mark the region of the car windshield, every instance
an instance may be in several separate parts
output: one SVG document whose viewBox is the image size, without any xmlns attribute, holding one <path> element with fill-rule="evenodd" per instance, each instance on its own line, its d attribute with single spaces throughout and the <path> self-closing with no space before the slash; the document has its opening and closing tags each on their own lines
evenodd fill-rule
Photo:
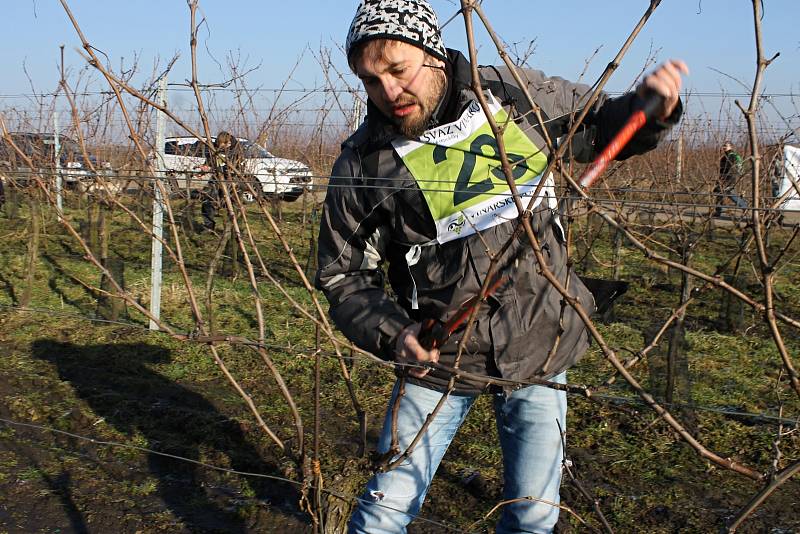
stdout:
<svg viewBox="0 0 800 534">
<path fill-rule="evenodd" d="M 274 156 L 265 149 L 259 145 L 250 141 L 239 141 L 243 149 L 244 157 L 247 158 L 273 158 Z"/>
<path fill-rule="evenodd" d="M 256 144 L 251 141 L 239 141 L 245 158 L 271 158 L 273 154 L 271 154 L 265 150 L 260 146 Z"/>
<path fill-rule="evenodd" d="M 70 138 L 65 138 L 63 137 L 59 139 L 60 148 L 60 152 L 63 158 L 71 159 L 82 158 L 82 151 L 78 143 Z"/>
<path fill-rule="evenodd" d="M 38 164 L 46 164 L 48 161 L 52 163 L 54 152 L 54 141 L 52 135 L 48 136 L 39 134 L 16 134 L 11 136 L 14 143 L 19 150 Z"/>
</svg>

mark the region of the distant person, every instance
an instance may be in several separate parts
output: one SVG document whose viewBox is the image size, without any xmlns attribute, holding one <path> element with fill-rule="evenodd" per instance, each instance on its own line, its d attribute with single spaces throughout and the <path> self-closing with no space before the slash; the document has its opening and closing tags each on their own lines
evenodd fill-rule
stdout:
<svg viewBox="0 0 800 534">
<path fill-rule="evenodd" d="M 716 194 L 716 207 L 714 212 L 714 216 L 720 216 L 725 198 L 729 199 L 739 208 L 743 209 L 748 207 L 747 202 L 735 193 L 735 187 L 744 172 L 743 158 L 733 148 L 731 141 L 725 141 L 722 147 L 723 153 L 720 159 L 719 172 L 719 178 L 713 192 Z"/>
<path fill-rule="evenodd" d="M 230 184 L 238 163 L 236 158 L 238 141 L 228 131 L 220 131 L 216 137 L 214 143 L 214 150 L 210 152 L 207 163 L 211 170 L 211 176 L 203 192 L 203 198 L 201 211 L 203 218 L 203 225 L 206 230 L 214 231 L 216 226 L 215 218 L 217 213 L 220 196 L 220 184 L 223 180 Z"/>
<path fill-rule="evenodd" d="M 784 170 L 783 149 L 782 145 L 779 145 L 775 157 L 773 157 L 770 168 L 770 175 L 772 202 L 773 204 L 781 195 L 781 187 L 784 175 Z"/>
</svg>

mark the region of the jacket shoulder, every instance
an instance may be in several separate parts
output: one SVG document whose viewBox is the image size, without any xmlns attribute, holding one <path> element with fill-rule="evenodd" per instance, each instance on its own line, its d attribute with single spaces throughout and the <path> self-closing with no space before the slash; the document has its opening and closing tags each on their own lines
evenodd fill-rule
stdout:
<svg viewBox="0 0 800 534">
<path fill-rule="evenodd" d="M 553 118 L 566 115 L 585 105 L 586 99 L 591 92 L 591 88 L 585 84 L 575 83 L 558 76 L 549 76 L 540 70 L 528 68 L 517 68 L 517 72 L 524 88 L 548 118 Z M 530 108 L 524 96 L 523 88 L 517 82 L 509 68 L 505 65 L 480 67 L 479 72 L 495 95 L 502 100 L 507 99 L 514 100 L 521 108 Z"/>
<path fill-rule="evenodd" d="M 361 155 L 368 140 L 366 124 L 364 121 L 357 130 L 341 143 L 340 147 L 341 151 L 333 165 L 330 179 L 336 181 L 347 180 L 361 176 Z"/>
<path fill-rule="evenodd" d="M 361 152 L 367 144 L 369 140 L 367 122 L 365 119 L 359 126 L 349 137 L 342 142 L 341 147 L 343 153 L 349 149 L 356 152 Z"/>
</svg>

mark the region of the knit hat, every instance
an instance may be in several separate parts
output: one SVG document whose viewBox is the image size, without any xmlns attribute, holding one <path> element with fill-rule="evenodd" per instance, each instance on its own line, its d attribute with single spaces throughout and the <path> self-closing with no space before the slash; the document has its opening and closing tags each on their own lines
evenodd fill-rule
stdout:
<svg viewBox="0 0 800 534">
<path fill-rule="evenodd" d="M 447 55 L 443 43 L 437 17 L 431 6 L 424 0 L 362 0 L 351 23 L 346 42 L 346 50 L 348 58 L 356 46 L 369 40 L 384 38 L 402 41 L 417 46 L 438 59 L 447 60 Z"/>
</svg>

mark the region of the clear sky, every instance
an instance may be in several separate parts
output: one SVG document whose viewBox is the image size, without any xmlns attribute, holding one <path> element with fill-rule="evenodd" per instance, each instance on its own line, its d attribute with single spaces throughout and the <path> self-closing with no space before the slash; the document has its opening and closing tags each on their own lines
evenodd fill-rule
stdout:
<svg viewBox="0 0 800 534">
<path fill-rule="evenodd" d="M 199 65 L 201 82 L 212 83 L 226 79 L 218 64 L 225 64 L 230 52 L 238 56 L 243 67 L 259 67 L 247 76 L 248 87 L 278 87 L 306 48 L 317 52 L 321 46 L 333 48 L 335 61 L 346 71 L 342 55 L 336 47 L 342 44 L 358 0 L 200 0 L 200 15 L 206 21 L 200 32 Z M 638 74 L 650 52 L 660 60 L 675 57 L 685 59 L 692 71 L 685 87 L 697 93 L 747 93 L 737 79 L 750 86 L 755 72 L 754 30 L 751 0 L 663 0 L 608 87 L 613 91 L 624 90 Z M 550 74 L 576 80 L 594 54 L 584 80 L 594 81 L 624 41 L 649 3 L 645 0 L 484 0 L 483 5 L 494 27 L 507 43 L 517 43 L 522 51 L 534 39 L 535 52 L 528 63 Z M 69 4 L 89 41 L 107 56 L 114 67 L 127 66 L 137 57 L 140 69 L 150 75 L 155 61 L 163 63 L 177 53 L 181 55 L 170 81 L 183 81 L 189 77 L 189 10 L 184 0 L 70 0 Z M 4 43 L 0 55 L 3 72 L 0 95 L 31 93 L 31 81 L 37 92 L 52 92 L 58 84 L 59 44 L 66 44 L 66 63 L 74 76 L 86 65 L 77 52 L 80 42 L 58 0 L 4 0 Z M 763 88 L 766 93 L 800 94 L 800 0 L 764 0 L 763 34 L 765 55 L 781 54 L 768 70 Z M 294 76 L 294 88 L 322 85 L 321 68 L 307 51 Z M 464 50 L 463 19 L 457 18 L 444 29 L 446 45 Z M 456 0 L 431 0 L 443 23 L 457 10 Z M 481 63 L 498 61 L 484 33 L 479 33 Z M 786 115 L 798 114 L 798 98 L 776 97 L 775 101 Z M 702 106 L 713 107 L 720 102 L 705 98 Z M 0 109 L 15 101 L 7 97 L 0 101 Z"/>
</svg>

